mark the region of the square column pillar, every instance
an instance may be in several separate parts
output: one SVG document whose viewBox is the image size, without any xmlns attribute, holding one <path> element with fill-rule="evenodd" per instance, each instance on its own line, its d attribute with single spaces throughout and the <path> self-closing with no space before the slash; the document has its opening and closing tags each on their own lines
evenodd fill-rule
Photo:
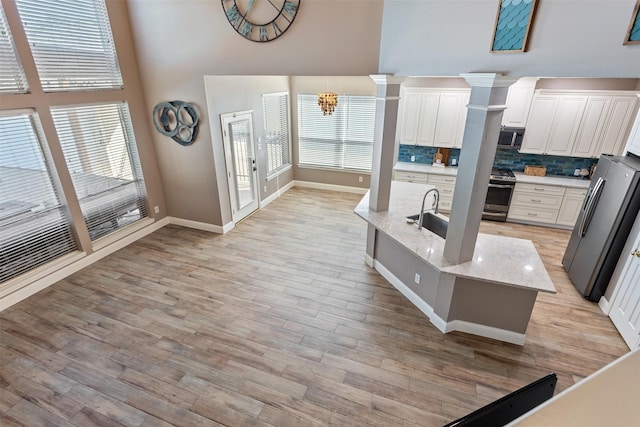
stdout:
<svg viewBox="0 0 640 427">
<path fill-rule="evenodd" d="M 390 189 L 395 158 L 395 139 L 399 100 L 400 86 L 404 78 L 385 75 L 371 75 L 372 80 L 377 84 L 376 97 L 375 130 L 374 136 L 373 153 L 369 205 L 370 209 L 377 212 L 388 210 L 389 204 Z"/>
<path fill-rule="evenodd" d="M 489 181 L 497 146 L 503 112 L 506 108 L 505 104 L 508 87 L 518 79 L 493 73 L 461 74 L 471 86 L 470 103 L 469 103 L 457 176 L 444 252 L 445 259 L 457 264 L 472 260 L 483 211 Z"/>
</svg>

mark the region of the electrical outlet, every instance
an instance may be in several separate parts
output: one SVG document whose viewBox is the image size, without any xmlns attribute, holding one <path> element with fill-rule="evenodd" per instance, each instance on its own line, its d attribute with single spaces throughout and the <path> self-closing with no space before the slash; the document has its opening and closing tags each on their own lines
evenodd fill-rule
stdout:
<svg viewBox="0 0 640 427">
<path fill-rule="evenodd" d="M 415 273 L 415 277 L 414 280 L 416 284 L 420 284 L 420 275 L 419 273 Z"/>
<path fill-rule="evenodd" d="M 579 176 L 580 174 L 580 169 L 575 169 L 574 172 L 574 176 Z"/>
<path fill-rule="evenodd" d="M 159 208 L 158 206 L 154 206 L 154 211 L 157 215 L 159 212 Z"/>
<path fill-rule="evenodd" d="M 363 182 L 363 177 L 361 176 L 358 177 L 358 182 L 361 183 Z"/>
<path fill-rule="evenodd" d="M 410 159 L 411 162 L 415 162 L 415 155 L 412 155 Z"/>
</svg>

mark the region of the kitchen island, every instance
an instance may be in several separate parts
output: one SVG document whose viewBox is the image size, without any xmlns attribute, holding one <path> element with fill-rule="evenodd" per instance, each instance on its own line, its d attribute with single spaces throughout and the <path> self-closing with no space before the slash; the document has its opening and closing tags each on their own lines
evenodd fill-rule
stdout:
<svg viewBox="0 0 640 427">
<path fill-rule="evenodd" d="M 422 198 L 431 185 L 392 181 L 389 209 L 380 213 L 369 209 L 369 192 L 365 195 L 354 211 L 368 223 L 367 263 L 378 271 L 425 314 L 438 329 L 445 333 L 457 330 L 521 345 L 524 344 L 526 330 L 538 292 L 556 293 L 555 288 L 532 242 L 528 240 L 482 234 L 478 235 L 473 260 L 457 265 L 444 258 L 443 253 L 445 240 L 425 228 L 418 230 L 416 224 L 408 224 L 405 217 L 419 213 Z"/>
</svg>

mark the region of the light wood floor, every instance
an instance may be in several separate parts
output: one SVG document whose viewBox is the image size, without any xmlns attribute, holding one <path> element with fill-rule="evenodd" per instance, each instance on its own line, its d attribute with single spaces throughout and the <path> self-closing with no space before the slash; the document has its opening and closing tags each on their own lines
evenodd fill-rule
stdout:
<svg viewBox="0 0 640 427">
<path fill-rule="evenodd" d="M 569 282 L 559 263 L 569 232 L 510 224 L 484 223 L 481 231 L 533 239 L 558 290 L 558 295 L 539 295 L 523 348 L 462 333 L 442 334 L 411 303 L 364 263 L 366 224 L 351 212 L 362 196 L 294 188 L 223 236 L 171 226 L 141 240 L 0 313 L 0 425 L 126 425 L 130 426 L 197 425 L 328 425 L 437 426 L 461 416 L 554 370 L 559 376 L 559 392 L 628 351 L 613 325 L 596 304 L 584 300 Z"/>
</svg>

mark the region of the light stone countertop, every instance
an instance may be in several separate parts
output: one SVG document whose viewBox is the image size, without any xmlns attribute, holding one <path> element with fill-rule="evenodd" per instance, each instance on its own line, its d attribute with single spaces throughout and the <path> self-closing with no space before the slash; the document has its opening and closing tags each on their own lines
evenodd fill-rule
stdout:
<svg viewBox="0 0 640 427">
<path fill-rule="evenodd" d="M 521 172 L 513 172 L 516 177 L 516 182 L 529 183 L 535 184 L 561 186 L 571 188 L 588 188 L 591 182 L 590 180 L 586 179 L 561 176 L 536 176 L 526 175 Z M 448 167 L 435 167 L 429 164 L 405 162 L 397 162 L 394 168 L 397 171 L 434 174 L 456 176 L 458 167 L 446 166 Z"/>
<path fill-rule="evenodd" d="M 443 253 L 445 240 L 425 229 L 418 230 L 416 225 L 407 223 L 405 217 L 419 213 L 421 202 L 426 188 L 424 184 L 419 184 L 393 181 L 391 187 L 390 206 L 388 211 L 376 212 L 369 209 L 369 193 L 368 191 L 355 209 L 356 214 L 390 237 L 439 271 L 467 278 L 551 293 L 556 293 L 555 288 L 533 244 L 530 240 L 483 234 L 478 235 L 473 260 L 460 264 L 453 263 L 444 258 Z"/>
</svg>

